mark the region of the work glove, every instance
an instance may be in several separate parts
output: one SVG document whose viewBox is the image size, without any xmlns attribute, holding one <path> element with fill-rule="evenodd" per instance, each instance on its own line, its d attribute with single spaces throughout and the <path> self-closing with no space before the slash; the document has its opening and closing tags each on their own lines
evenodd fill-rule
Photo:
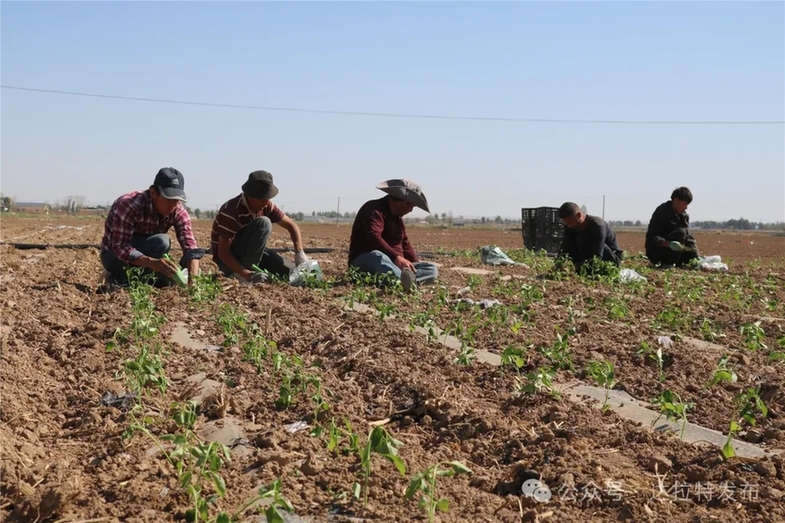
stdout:
<svg viewBox="0 0 785 523">
<path fill-rule="evenodd" d="M 676 251 L 679 252 L 684 250 L 684 249 L 683 245 L 679 242 L 675 241 L 671 241 L 673 242 L 670 242 L 669 247 L 672 251 Z"/>
<path fill-rule="evenodd" d="M 295 255 L 295 264 L 298 266 L 308 261 L 309 260 L 304 251 L 298 251 Z"/>
<path fill-rule="evenodd" d="M 267 282 L 269 278 L 267 273 L 261 272 L 253 272 L 247 280 L 238 274 L 234 275 L 241 283 L 248 284 L 256 284 L 263 283 Z"/>
</svg>

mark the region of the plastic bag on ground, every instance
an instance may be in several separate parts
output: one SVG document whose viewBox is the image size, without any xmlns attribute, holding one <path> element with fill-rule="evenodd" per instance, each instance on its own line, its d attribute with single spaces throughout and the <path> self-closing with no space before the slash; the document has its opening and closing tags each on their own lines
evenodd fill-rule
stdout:
<svg viewBox="0 0 785 523">
<path fill-rule="evenodd" d="M 525 266 L 525 264 L 513 261 L 497 246 L 483 246 L 481 249 L 481 259 L 485 264 L 497 266 L 498 265 L 520 265 Z"/>
<path fill-rule="evenodd" d="M 323 281 L 323 274 L 317 260 L 307 260 L 307 261 L 297 266 L 291 271 L 289 279 L 289 284 L 293 286 L 301 286 L 305 284 L 307 278 L 319 281 Z"/>
<path fill-rule="evenodd" d="M 619 281 L 622 283 L 628 283 L 641 281 L 646 283 L 647 279 L 632 269 L 626 268 L 620 270 L 619 277 Z"/>
<path fill-rule="evenodd" d="M 460 298 L 462 299 L 453 300 L 453 302 L 458 303 L 466 303 L 470 305 L 477 305 L 484 309 L 492 307 L 498 305 L 503 305 L 501 301 L 497 300 L 486 299 L 477 301 L 467 298 Z"/>
<path fill-rule="evenodd" d="M 728 270 L 728 265 L 722 262 L 721 257 L 717 255 L 712 255 L 714 256 L 700 257 L 698 259 L 698 267 L 702 270 L 718 270 L 723 271 Z"/>
</svg>

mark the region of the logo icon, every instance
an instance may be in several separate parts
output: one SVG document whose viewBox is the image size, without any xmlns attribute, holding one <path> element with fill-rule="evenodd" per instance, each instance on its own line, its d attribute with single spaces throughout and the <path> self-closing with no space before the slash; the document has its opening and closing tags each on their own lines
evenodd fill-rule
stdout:
<svg viewBox="0 0 785 523">
<path fill-rule="evenodd" d="M 547 486 L 540 481 L 535 479 L 529 479 L 522 483 L 521 491 L 524 495 L 531 498 L 540 503 L 545 503 L 551 500 L 552 494 L 548 486 Z"/>
</svg>

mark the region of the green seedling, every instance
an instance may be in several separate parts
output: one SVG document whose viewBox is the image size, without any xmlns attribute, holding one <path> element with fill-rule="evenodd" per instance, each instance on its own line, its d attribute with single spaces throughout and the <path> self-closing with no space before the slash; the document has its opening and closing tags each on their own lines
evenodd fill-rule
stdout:
<svg viewBox="0 0 785 523">
<path fill-rule="evenodd" d="M 140 397 L 143 390 L 148 387 L 152 387 L 157 388 L 162 395 L 165 394 L 169 383 L 167 379 L 160 359 L 156 356 L 150 355 L 149 350 L 147 346 L 142 346 L 136 358 L 131 360 L 127 360 L 124 365 L 126 376 L 132 389 L 137 392 L 137 397 Z"/>
<path fill-rule="evenodd" d="M 453 360 L 458 364 L 466 366 L 470 366 L 475 358 L 475 352 L 473 348 L 465 343 L 462 343 L 459 355 Z"/>
<path fill-rule="evenodd" d="M 728 366 L 729 355 L 723 355 L 720 359 L 715 370 L 714 371 L 711 378 L 707 384 L 707 387 L 711 387 L 715 385 L 727 382 L 730 383 L 735 383 L 738 379 L 737 374 L 731 369 Z"/>
<path fill-rule="evenodd" d="M 592 378 L 601 386 L 605 389 L 605 395 L 604 402 L 602 406 L 603 411 L 607 410 L 610 397 L 610 391 L 616 384 L 614 368 L 613 364 L 610 361 L 605 360 L 601 361 L 590 361 L 587 371 Z"/>
<path fill-rule="evenodd" d="M 708 318 L 704 318 L 701 325 L 701 333 L 704 340 L 709 342 L 713 342 L 718 339 L 727 337 L 723 334 L 715 331 L 714 322 Z"/>
<path fill-rule="evenodd" d="M 668 389 L 666 389 L 658 396 L 652 400 L 652 403 L 660 406 L 660 415 L 654 420 L 653 425 L 665 414 L 667 420 L 675 420 L 680 419 L 682 424 L 680 434 L 680 438 L 683 436 L 687 421 L 687 411 L 694 405 L 691 403 L 686 403 L 682 402 L 678 394 Z"/>
<path fill-rule="evenodd" d="M 280 511 L 281 509 L 289 513 L 293 513 L 294 509 L 291 503 L 281 495 L 281 478 L 274 481 L 271 485 L 260 488 L 258 496 L 258 499 L 262 499 L 273 498 L 265 513 L 267 523 L 283 523 L 286 521 Z"/>
<path fill-rule="evenodd" d="M 505 365 L 509 365 L 515 368 L 515 369 L 519 376 L 522 368 L 526 365 L 526 353 L 525 349 L 513 346 L 507 346 L 501 354 L 501 363 L 500 370 L 504 368 Z"/>
<path fill-rule="evenodd" d="M 185 275 L 182 269 L 178 267 L 175 271 L 173 279 L 175 281 L 179 284 L 183 286 L 187 285 L 189 279 Z M 163 258 L 169 261 L 172 261 L 171 257 L 167 254 L 163 254 Z"/>
<path fill-rule="evenodd" d="M 398 454 L 398 449 L 404 444 L 397 440 L 382 426 L 378 426 L 373 428 L 368 437 L 366 445 L 360 450 L 359 455 L 361 462 L 361 472 L 363 484 L 355 483 L 354 490 L 354 497 L 359 500 L 361 492 L 364 493 L 363 503 L 367 506 L 368 498 L 368 483 L 372 470 L 372 457 L 373 453 L 378 454 L 394 464 L 396 468 L 402 476 L 405 475 L 405 464 Z"/>
<path fill-rule="evenodd" d="M 192 277 L 192 285 L 188 289 L 191 300 L 196 303 L 211 303 L 216 300 L 222 289 L 218 281 L 211 275 L 200 274 Z"/>
<path fill-rule="evenodd" d="M 744 420 L 751 426 L 756 426 L 755 409 L 765 418 L 769 412 L 767 407 L 759 395 L 759 388 L 748 388 L 745 392 L 738 394 L 734 400 L 734 410 L 731 416 L 729 431 L 726 442 L 722 449 L 722 453 L 726 460 L 736 456 L 733 446 L 733 438 L 742 428 L 741 424 Z"/>
<path fill-rule="evenodd" d="M 437 510 L 446 513 L 449 509 L 449 500 L 438 497 L 436 481 L 438 477 L 449 477 L 461 474 L 472 474 L 472 471 L 462 463 L 457 461 L 450 462 L 441 462 L 419 473 L 412 479 L 407 488 L 404 495 L 406 499 L 410 499 L 419 492 L 421 493 L 418 506 L 421 509 L 425 509 L 427 513 L 429 523 L 433 522 Z"/>
<path fill-rule="evenodd" d="M 745 345 L 748 349 L 753 351 L 761 349 L 765 350 L 768 346 L 764 343 L 765 337 L 765 333 L 761 327 L 761 322 L 758 321 L 754 323 L 746 323 L 741 328 L 741 332 Z"/>
<path fill-rule="evenodd" d="M 553 397 L 559 400 L 560 394 L 554 387 L 553 382 L 555 378 L 555 371 L 552 369 L 546 369 L 540 368 L 534 372 L 530 373 L 525 376 L 527 381 L 526 385 L 519 385 L 520 390 L 528 394 L 534 394 L 540 391 L 545 391 Z"/>
<path fill-rule="evenodd" d="M 571 369 L 573 365 L 572 362 L 572 352 L 569 346 L 569 334 L 556 333 L 557 338 L 553 345 L 549 347 L 540 347 L 539 351 L 552 363 L 555 369 Z"/>
</svg>

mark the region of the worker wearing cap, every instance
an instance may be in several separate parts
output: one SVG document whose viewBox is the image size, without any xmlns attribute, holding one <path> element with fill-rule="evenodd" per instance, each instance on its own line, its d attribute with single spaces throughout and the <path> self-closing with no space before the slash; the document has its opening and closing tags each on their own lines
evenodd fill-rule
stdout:
<svg viewBox="0 0 785 523">
<path fill-rule="evenodd" d="M 226 276 L 233 276 L 244 283 L 261 283 L 268 280 L 268 274 L 254 270 L 254 265 L 263 270 L 282 278 L 288 278 L 292 269 L 309 260 L 304 252 L 301 232 L 297 224 L 271 201 L 280 191 L 273 183 L 273 176 L 267 171 L 260 170 L 250 173 L 247 180 L 242 186 L 242 192 L 221 206 L 213 222 L 211 236 L 211 250 L 215 262 Z M 277 223 L 288 231 L 295 250 L 295 264 L 270 251 L 266 247 L 273 225 Z"/>
<path fill-rule="evenodd" d="M 186 201 L 184 176 L 176 169 L 168 167 L 159 169 L 152 185 L 146 190 L 132 192 L 121 196 L 114 201 L 107 215 L 101 247 L 101 261 L 111 283 L 127 284 L 126 271 L 129 265 L 143 267 L 147 273 L 154 273 L 159 277 L 155 283 L 162 285 L 170 284 L 178 268 L 174 262 L 163 258 L 171 249 L 171 240 L 167 233 L 173 226 L 184 254 L 180 260 L 180 266 L 188 269 L 188 284 L 192 285 L 192 277 L 198 273 L 199 261 L 205 252 L 198 248 L 193 234 L 190 217 L 184 205 Z"/>
<path fill-rule="evenodd" d="M 418 207 L 430 213 L 427 201 L 420 187 L 410 180 L 394 179 L 378 184 L 377 188 L 388 194 L 384 197 L 366 202 L 357 213 L 351 232 L 349 259 L 349 265 L 369 274 L 389 274 L 399 278 L 404 288 L 408 292 L 418 284 L 432 283 L 437 280 L 438 270 L 433 263 L 421 262 L 407 235 L 402 217 Z"/>
<path fill-rule="evenodd" d="M 689 231 L 689 216 L 686 212 L 694 197 L 688 187 L 679 187 L 672 192 L 671 199 L 659 205 L 652 214 L 647 230 L 645 245 L 646 255 L 652 264 L 659 265 L 664 268 L 676 266 L 681 267 L 688 265 L 699 257 L 697 245 L 695 240 Z"/>
</svg>

